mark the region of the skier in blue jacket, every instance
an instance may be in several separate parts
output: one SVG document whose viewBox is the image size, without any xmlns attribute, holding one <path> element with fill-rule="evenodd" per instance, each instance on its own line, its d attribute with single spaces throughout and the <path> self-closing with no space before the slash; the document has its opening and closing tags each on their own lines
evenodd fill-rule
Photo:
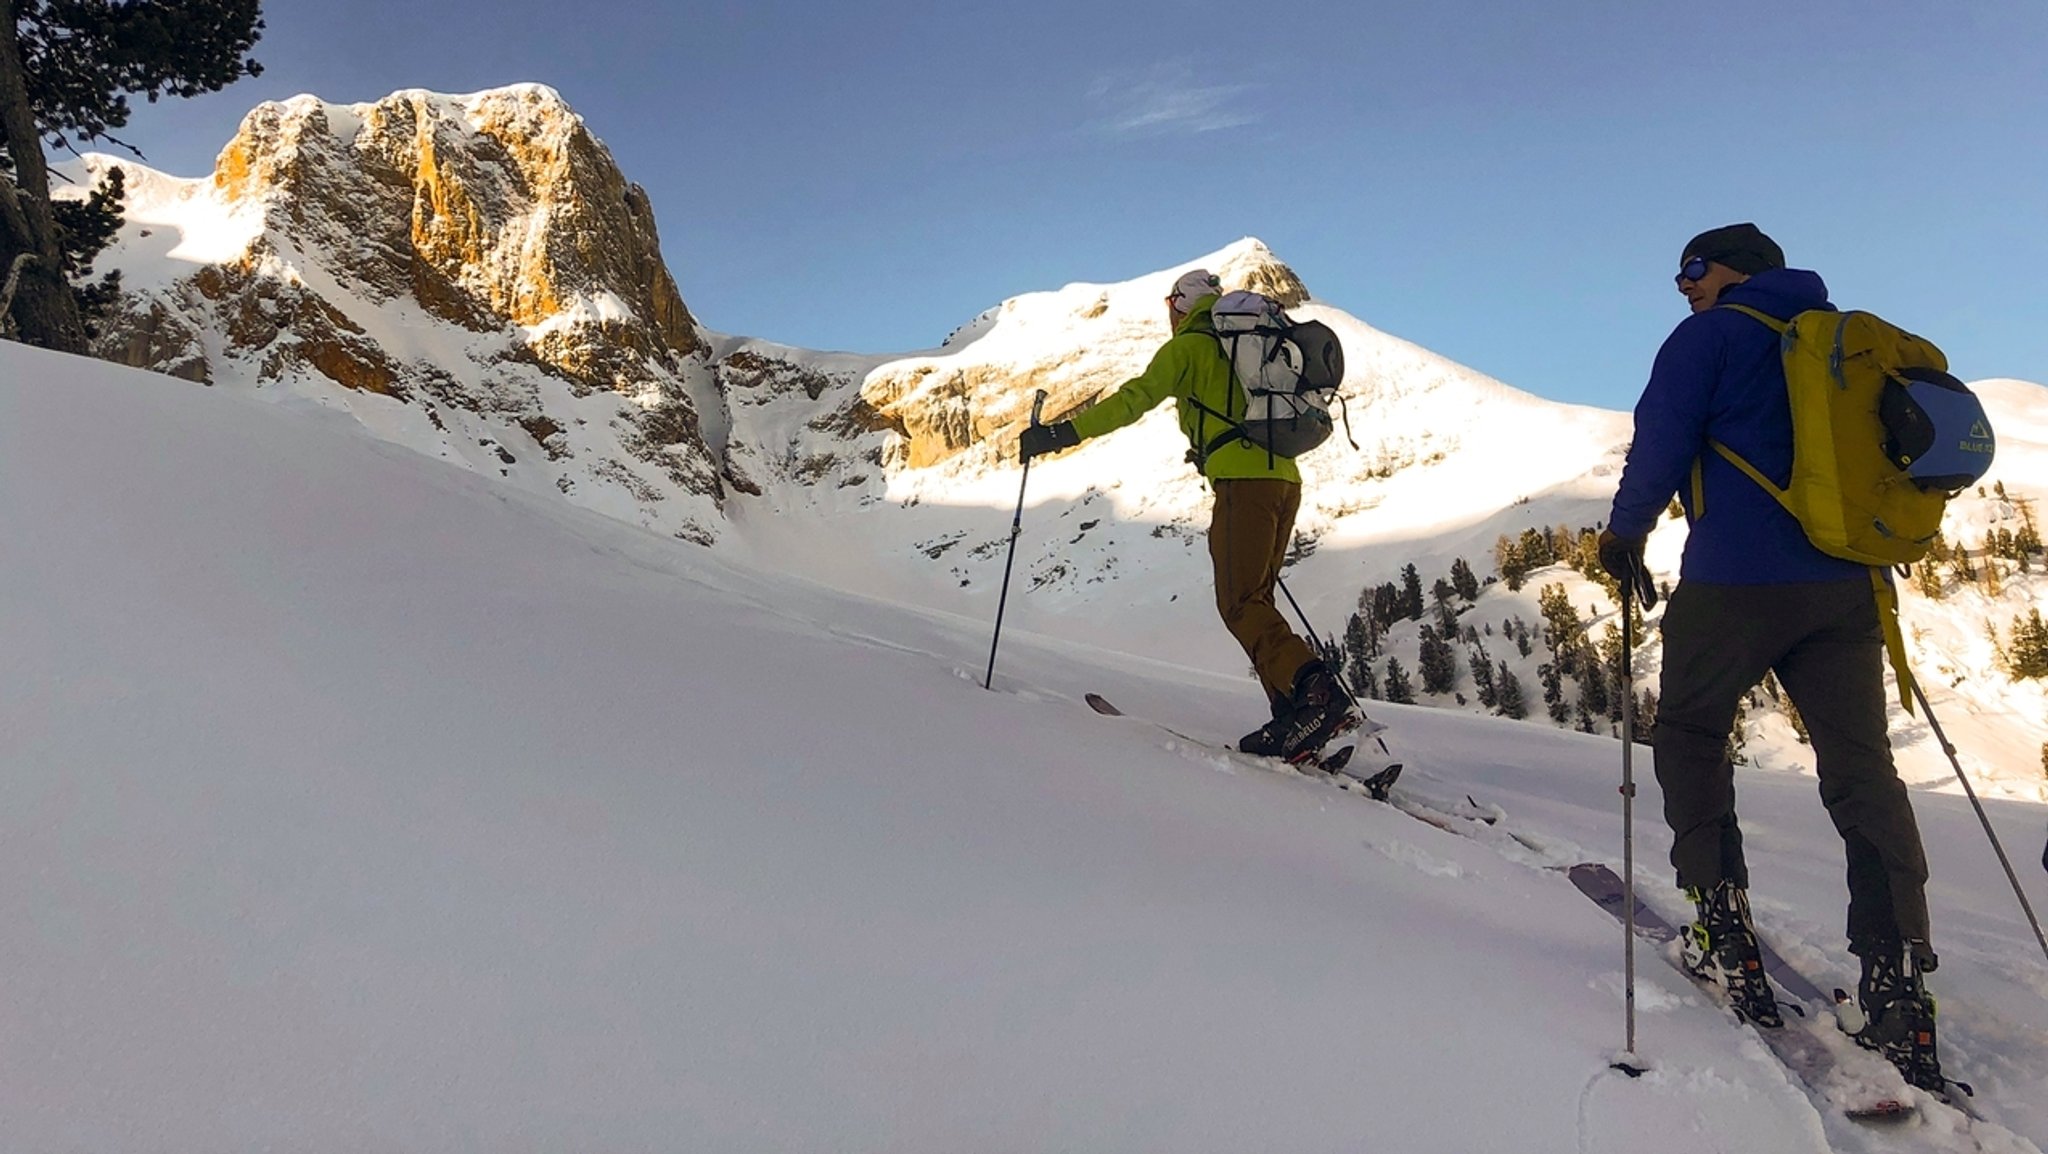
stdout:
<svg viewBox="0 0 2048 1154">
<path fill-rule="evenodd" d="M 1690 524 L 1679 582 L 1664 610 L 1661 696 L 1653 736 L 1656 775 L 1674 840 L 1671 861 L 1700 911 L 1687 936 L 1687 964 L 1727 985 L 1737 1011 L 1764 1028 L 1783 1024 L 1764 973 L 1746 895 L 1748 884 L 1728 746 L 1739 701 L 1773 671 L 1805 721 L 1815 753 L 1821 796 L 1845 844 L 1850 895 L 1848 936 L 1864 967 L 1859 1002 L 1869 1021 L 1859 1039 L 1886 1054 L 1917 1084 L 1933 1090 L 1944 1086 L 1933 1048 L 1933 1009 L 1920 975 L 1935 968 L 1925 894 L 1927 863 L 1910 802 L 1892 761 L 1887 731 L 1881 623 L 1868 567 L 1821 553 L 1787 509 L 1708 445 L 1718 439 L 1783 486 L 1792 472 L 1793 427 L 1778 334 L 1752 316 L 1716 305 L 1742 304 L 1783 321 L 1812 309 L 1835 310 L 1817 273 L 1787 268 L 1781 248 L 1747 222 L 1703 232 L 1682 250 L 1676 283 L 1693 309 L 1661 347 L 1635 414 L 1635 434 L 1599 550 L 1603 566 L 1623 582 L 1640 569 L 1644 541 L 1675 492 Z"/>
</svg>

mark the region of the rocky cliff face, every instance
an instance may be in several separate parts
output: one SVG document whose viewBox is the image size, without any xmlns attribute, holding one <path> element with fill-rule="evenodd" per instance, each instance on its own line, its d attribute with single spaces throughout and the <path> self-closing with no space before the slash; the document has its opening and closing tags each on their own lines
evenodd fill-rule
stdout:
<svg viewBox="0 0 2048 1154">
<path fill-rule="evenodd" d="M 175 190 L 186 206 L 201 200 L 245 232 L 235 250 L 132 293 L 101 349 L 116 359 L 198 380 L 340 389 L 350 408 L 375 409 L 371 396 L 405 405 L 426 421 L 411 439 L 423 447 L 512 474 L 525 456 L 553 467 L 522 470 L 533 480 L 692 540 L 715 539 L 727 490 L 720 450 L 725 420 L 707 344 L 663 261 L 649 200 L 559 96 L 543 86 L 522 86 L 462 97 L 405 91 L 368 105 L 336 106 L 307 97 L 260 106 L 247 117 L 204 187 Z M 147 248 L 153 207 L 145 198 L 132 214 L 128 248 Z M 190 216 L 165 211 L 158 222 L 193 233 Z"/>
</svg>

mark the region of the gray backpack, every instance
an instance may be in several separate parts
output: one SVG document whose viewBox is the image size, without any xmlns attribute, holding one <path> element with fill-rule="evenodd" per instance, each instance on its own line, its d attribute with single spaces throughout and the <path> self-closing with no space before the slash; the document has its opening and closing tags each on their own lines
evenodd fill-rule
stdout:
<svg viewBox="0 0 2048 1154">
<path fill-rule="evenodd" d="M 1237 383 L 1230 413 L 1221 413 L 1195 402 L 1202 411 L 1225 422 L 1228 427 L 1200 449 L 1203 458 L 1232 441 L 1242 439 L 1277 457 L 1293 458 L 1322 444 L 1334 432 L 1330 406 L 1337 399 L 1344 372 L 1343 352 L 1336 334 L 1320 321 L 1294 321 L 1271 299 L 1248 290 L 1224 294 L 1211 309 L 1212 329 Z"/>
</svg>

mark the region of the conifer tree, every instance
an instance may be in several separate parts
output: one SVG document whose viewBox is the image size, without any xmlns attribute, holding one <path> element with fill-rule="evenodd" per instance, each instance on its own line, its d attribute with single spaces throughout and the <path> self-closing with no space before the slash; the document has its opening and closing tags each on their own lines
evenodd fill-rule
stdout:
<svg viewBox="0 0 2048 1154">
<path fill-rule="evenodd" d="M 1527 717 L 1527 707 L 1519 680 L 1504 661 L 1499 664 L 1496 674 L 1496 692 L 1498 700 L 1498 710 L 1500 714 L 1511 719 L 1519 720 Z"/>
<path fill-rule="evenodd" d="M 1608 719 L 1615 722 L 1621 722 L 1623 697 L 1626 692 L 1621 674 L 1625 643 L 1622 631 L 1610 622 L 1605 628 L 1598 650 L 1600 660 L 1599 669 L 1592 673 L 1614 687 L 1609 696 Z"/>
<path fill-rule="evenodd" d="M 1415 700 L 1412 683 L 1407 673 L 1395 657 L 1390 656 L 1388 660 L 1384 688 L 1385 700 L 1399 704 L 1412 704 Z"/>
<path fill-rule="evenodd" d="M 123 143 L 112 134 L 128 122 L 130 95 L 188 97 L 215 91 L 261 68 L 246 55 L 263 29 L 258 0 L 6 0 L 0 12 L 0 144 L 8 161 L 0 173 L 0 280 L 21 256 L 26 259 L 7 316 L 25 342 L 65 351 L 84 351 L 88 331 L 71 278 L 82 275 L 117 227 L 122 190 L 116 182 L 102 183 L 84 203 L 60 209 L 53 203 L 44 147 L 99 140 Z M 104 281 L 86 300 L 87 308 L 103 305 L 113 286 Z"/>
<path fill-rule="evenodd" d="M 1528 567 L 1518 544 L 1503 533 L 1497 540 L 1494 549 L 1495 569 L 1510 591 L 1519 591 L 1523 586 Z"/>
<path fill-rule="evenodd" d="M 1569 719 L 1570 711 L 1564 697 L 1561 676 L 1555 664 L 1545 663 L 1539 667 L 1539 674 L 1543 690 L 1543 697 L 1549 717 L 1558 724 L 1563 724 Z"/>
<path fill-rule="evenodd" d="M 1579 689 L 1578 703 L 1583 710 L 1594 717 L 1608 716 L 1612 702 L 1608 689 L 1608 680 L 1597 661 L 1587 661 L 1582 669 L 1578 679 Z"/>
<path fill-rule="evenodd" d="M 1603 571 L 1598 563 L 1597 531 L 1587 528 L 1580 531 L 1577 538 L 1573 561 L 1574 568 L 1590 579 L 1596 574 Z"/>
<path fill-rule="evenodd" d="M 1353 669 L 1364 668 L 1378 653 L 1378 636 L 1371 623 L 1365 615 L 1354 613 L 1348 618 L 1343 646 Z"/>
<path fill-rule="evenodd" d="M 1952 572 L 1959 581 L 1974 584 L 1978 581 L 1978 572 L 1967 547 L 1957 546 L 1951 553 Z"/>
<path fill-rule="evenodd" d="M 1480 585 L 1476 574 L 1463 557 L 1457 557 L 1451 566 L 1451 582 L 1456 593 L 1468 602 L 1477 600 L 1480 590 Z"/>
<path fill-rule="evenodd" d="M 1575 648 L 1577 639 L 1582 635 L 1583 625 L 1562 584 L 1545 584 L 1539 591 L 1539 606 L 1545 622 L 1544 642 L 1554 655 L 1562 659 L 1567 652 Z M 1564 670 L 1568 675 L 1573 671 L 1568 663 Z"/>
<path fill-rule="evenodd" d="M 2032 509 L 2032 500 L 2023 498 L 2015 502 L 2022 518 L 2022 527 L 2016 536 L 2016 543 L 2023 554 L 2043 553 L 2043 542 Z"/>
<path fill-rule="evenodd" d="M 2044 623 L 2039 608 L 2032 608 L 2025 619 L 2016 616 L 2013 620 L 2011 640 L 2004 648 L 2005 661 L 2012 677 L 2017 680 L 2040 678 L 2048 678 L 2048 623 Z"/>
<path fill-rule="evenodd" d="M 1454 593 L 1450 597 L 1433 598 L 1433 608 L 1439 631 L 1447 640 L 1458 636 L 1460 632 L 1455 597 Z M 1446 593 L 1451 592 L 1448 585 L 1440 579 L 1437 584 L 1438 589 Z"/>
<path fill-rule="evenodd" d="M 1367 661 L 1354 666 L 1353 674 L 1353 694 L 1361 699 L 1374 700 L 1381 698 L 1381 690 L 1372 661 Z"/>
<path fill-rule="evenodd" d="M 1640 693 L 1635 714 L 1635 742 L 1646 744 L 1653 742 L 1659 699 L 1653 690 L 1646 688 Z"/>
<path fill-rule="evenodd" d="M 1471 651 L 1468 655 L 1468 667 L 1473 679 L 1476 697 L 1482 705 L 1492 709 L 1497 703 L 1497 693 L 1494 675 L 1494 667 L 1486 651 L 1481 647 Z"/>
<path fill-rule="evenodd" d="M 1401 587 L 1400 616 L 1408 620 L 1420 620 L 1425 610 L 1424 596 L 1419 574 L 1415 565 L 1411 563 L 1403 567 L 1401 575 L 1402 582 Z"/>
<path fill-rule="evenodd" d="M 2048 776 L 2048 741 L 2044 741 L 2042 745 L 2042 765 L 2044 776 Z"/>
<path fill-rule="evenodd" d="M 1401 619 L 1399 591 L 1393 583 L 1387 582 L 1373 589 L 1369 619 L 1374 625 L 1376 634 L 1383 636 L 1396 620 Z"/>
<path fill-rule="evenodd" d="M 1946 589 L 1938 567 L 1930 555 L 1915 566 L 1915 589 L 1931 600 L 1940 600 L 1944 597 Z"/>
<path fill-rule="evenodd" d="M 1457 682 L 1458 668 L 1456 659 L 1450 645 L 1433 627 L 1426 625 L 1422 627 L 1418 663 L 1423 692 L 1431 694 L 1444 694 L 1454 690 Z"/>
<path fill-rule="evenodd" d="M 1448 603 L 1453 603 L 1460 598 L 1455 587 L 1447 577 L 1438 577 L 1431 585 L 1430 594 L 1433 605 L 1438 606 Z"/>
</svg>

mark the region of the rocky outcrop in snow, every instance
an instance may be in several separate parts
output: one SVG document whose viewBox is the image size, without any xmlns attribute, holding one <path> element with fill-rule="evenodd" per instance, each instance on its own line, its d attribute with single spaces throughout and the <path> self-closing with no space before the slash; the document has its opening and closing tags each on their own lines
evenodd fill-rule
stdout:
<svg viewBox="0 0 2048 1154">
<path fill-rule="evenodd" d="M 129 229 L 112 263 L 161 254 L 170 274 L 144 278 L 102 340 L 103 355 L 201 381 L 332 388 L 397 401 L 426 418 L 409 436 L 417 446 L 512 473 L 521 458 L 503 443 L 508 430 L 544 468 L 524 471 L 566 494 L 596 488 L 624 499 L 596 502 L 692 540 L 715 539 L 726 489 L 716 445 L 725 423 L 705 341 L 662 259 L 651 206 L 575 113 L 551 89 L 528 85 L 455 98 L 411 90 L 365 105 L 337 106 L 307 96 L 261 106 L 246 118 L 207 182 L 177 182 L 140 169 Z M 236 236 L 181 272 L 195 219 L 216 221 Z M 178 232 L 177 247 L 151 246 L 152 226 Z M 389 427 L 417 424 L 387 412 L 369 421 Z"/>
</svg>

